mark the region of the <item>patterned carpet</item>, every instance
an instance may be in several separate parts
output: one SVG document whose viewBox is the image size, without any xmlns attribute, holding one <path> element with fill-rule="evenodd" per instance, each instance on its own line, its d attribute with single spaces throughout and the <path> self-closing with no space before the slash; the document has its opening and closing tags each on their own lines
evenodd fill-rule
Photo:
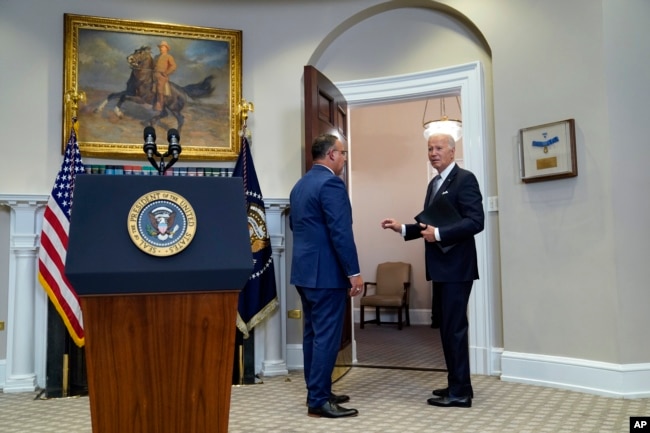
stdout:
<svg viewBox="0 0 650 433">
<path fill-rule="evenodd" d="M 629 432 L 629 416 L 650 415 L 650 399 L 628 400 L 608 398 L 561 390 L 504 382 L 495 377 L 475 376 L 473 382 L 476 395 L 472 408 L 438 408 L 427 405 L 426 400 L 430 396 L 431 389 L 444 384 L 446 373 L 414 370 L 392 370 L 355 367 L 335 385 L 334 392 L 350 394 L 352 401 L 344 406 L 359 409 L 359 417 L 335 420 L 306 417 L 304 381 L 301 372 L 291 372 L 288 376 L 265 378 L 262 384 L 233 387 L 229 423 L 229 433 L 279 432 L 286 433 L 330 433 L 334 432 L 401 433 L 444 432 L 448 433 L 491 432 L 497 433 L 520 432 Z M 88 397 L 41 400 L 35 398 L 38 393 L 0 394 L 0 430 L 4 433 L 91 433 Z"/>
<path fill-rule="evenodd" d="M 630 432 L 630 416 L 650 416 L 650 399 L 624 400 L 549 388 L 500 381 L 498 377 L 472 376 L 475 395 L 472 408 L 438 408 L 427 405 L 426 401 L 431 395 L 431 390 L 446 385 L 446 372 L 430 369 L 443 359 L 435 355 L 439 349 L 434 343 L 439 331 L 422 326 L 407 328 L 401 331 L 389 326 L 366 325 L 364 331 L 357 329 L 358 355 L 361 366 L 355 366 L 334 385 L 334 393 L 350 395 L 351 401 L 343 406 L 359 409 L 359 417 L 335 420 L 306 417 L 304 380 L 301 371 L 292 371 L 288 376 L 266 377 L 257 385 L 233 386 L 229 422 L 229 433 L 279 432 L 284 433 L 330 433 L 334 432 L 401 433 L 443 432 L 447 433 L 570 432 Z M 37 398 L 38 392 L 11 394 L 0 393 L 0 433 L 91 433 L 89 397 L 81 397 L 44 400 Z M 362 366 L 397 367 L 393 368 L 366 368 Z"/>
<path fill-rule="evenodd" d="M 443 352 L 441 347 L 439 330 L 426 325 L 420 325 L 404 326 L 400 332 L 395 325 L 384 325 L 366 324 L 363 330 L 357 325 L 355 329 L 355 338 L 357 342 L 357 352 L 358 366 L 371 367 L 385 367 L 411 369 L 442 370 L 446 369 Z"/>
</svg>

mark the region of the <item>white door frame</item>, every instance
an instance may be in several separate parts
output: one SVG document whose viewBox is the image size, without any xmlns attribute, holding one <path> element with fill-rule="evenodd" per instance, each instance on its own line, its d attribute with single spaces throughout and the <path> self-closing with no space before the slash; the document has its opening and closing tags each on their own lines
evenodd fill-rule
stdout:
<svg viewBox="0 0 650 433">
<path fill-rule="evenodd" d="M 489 221 L 491 216 L 487 208 L 487 144 L 484 99 L 484 83 L 482 67 L 479 61 L 461 65 L 419 73 L 335 83 L 348 102 L 348 108 L 357 105 L 441 96 L 451 94 L 460 94 L 463 128 L 464 166 L 475 174 L 484 196 L 485 228 L 491 227 Z M 494 345 L 493 336 L 494 319 L 492 315 L 493 292 L 490 284 L 492 277 L 488 259 L 488 236 L 485 230 L 476 236 L 479 273 L 482 277 L 475 282 L 469 304 L 469 321 L 470 327 L 469 338 L 471 371 L 475 374 L 496 374 L 495 365 L 497 360 L 492 357 Z M 356 363 L 356 341 L 353 341 L 353 359 Z"/>
</svg>

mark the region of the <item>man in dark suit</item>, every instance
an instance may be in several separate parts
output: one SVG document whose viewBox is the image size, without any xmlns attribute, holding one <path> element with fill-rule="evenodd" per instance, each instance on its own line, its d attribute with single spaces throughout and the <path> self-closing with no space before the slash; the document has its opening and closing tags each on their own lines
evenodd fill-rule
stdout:
<svg viewBox="0 0 650 433">
<path fill-rule="evenodd" d="M 420 223 L 403 225 L 391 217 L 380 222 L 384 229 L 391 229 L 402 234 L 406 241 L 424 237 L 425 243 L 426 280 L 431 280 L 435 291 L 440 295 L 441 313 L 440 333 L 448 374 L 447 388 L 433 390 L 434 397 L 427 400 L 430 405 L 445 407 L 471 407 L 473 392 L 470 375 L 467 308 L 473 281 L 479 278 L 474 235 L 482 231 L 484 226 L 484 214 L 481 194 L 477 180 L 473 173 L 457 166 L 454 161 L 455 151 L 455 141 L 450 135 L 435 133 L 428 137 L 428 156 L 431 164 L 440 174 L 429 183 L 424 206 L 429 207 L 438 200 L 447 200 L 456 210 L 460 216 L 456 221 L 437 227 Z"/>
<path fill-rule="evenodd" d="M 290 226 L 293 233 L 293 251 L 291 275 L 291 284 L 295 285 L 301 298 L 304 316 L 303 342 L 304 374 L 308 392 L 307 401 L 309 416 L 318 417 L 337 418 L 358 415 L 357 409 L 347 409 L 338 405 L 349 400 L 348 396 L 331 393 L 332 374 L 340 345 L 347 297 L 360 295 L 363 285 L 352 228 L 352 211 L 345 184 L 339 176 L 345 165 L 347 153 L 339 139 L 333 135 L 322 135 L 313 140 L 312 149 L 313 167 L 296 183 L 290 194 Z"/>
</svg>

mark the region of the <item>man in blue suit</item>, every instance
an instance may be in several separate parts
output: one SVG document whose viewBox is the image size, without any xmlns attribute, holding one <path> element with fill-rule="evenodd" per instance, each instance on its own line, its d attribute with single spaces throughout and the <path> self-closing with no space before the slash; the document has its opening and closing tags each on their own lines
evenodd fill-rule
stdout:
<svg viewBox="0 0 650 433">
<path fill-rule="evenodd" d="M 456 210 L 460 217 L 439 227 L 419 223 L 403 225 L 391 217 L 380 222 L 384 229 L 391 229 L 402 234 L 405 240 L 425 238 L 425 250 L 426 279 L 432 281 L 434 291 L 440 295 L 441 311 L 440 333 L 448 374 L 448 387 L 433 390 L 434 397 L 427 400 L 429 404 L 442 407 L 471 407 L 473 392 L 470 376 L 467 309 L 473 281 L 479 278 L 474 235 L 482 231 L 484 226 L 484 214 L 480 189 L 474 174 L 457 166 L 454 161 L 455 151 L 455 140 L 449 135 L 436 133 L 428 136 L 428 156 L 431 164 L 439 173 L 429 184 L 424 204 L 425 208 L 440 200 L 446 200 Z"/>
<path fill-rule="evenodd" d="M 291 275 L 291 284 L 295 285 L 301 298 L 304 316 L 303 344 L 304 374 L 308 392 L 307 399 L 308 416 L 334 418 L 358 415 L 357 409 L 347 409 L 338 405 L 349 400 L 348 396 L 331 393 L 331 378 L 341 341 L 347 297 L 360 295 L 363 285 L 352 228 L 352 211 L 345 184 L 339 176 L 345 165 L 347 153 L 339 139 L 333 135 L 320 135 L 312 143 L 313 166 L 296 184 L 290 194 L 290 227 L 293 233 L 293 251 Z"/>
</svg>

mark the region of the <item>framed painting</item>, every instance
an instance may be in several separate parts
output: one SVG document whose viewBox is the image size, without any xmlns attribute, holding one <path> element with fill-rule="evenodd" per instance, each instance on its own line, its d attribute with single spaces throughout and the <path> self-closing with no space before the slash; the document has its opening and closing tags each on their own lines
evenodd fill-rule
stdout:
<svg viewBox="0 0 650 433">
<path fill-rule="evenodd" d="M 64 55 L 63 150 L 75 115 L 78 119 L 78 143 L 83 156 L 135 159 L 143 156 L 143 129 L 148 126 L 155 127 L 159 152 L 166 152 L 168 132 L 175 128 L 179 133 L 183 159 L 227 161 L 235 160 L 239 154 L 240 140 L 239 135 L 240 125 L 242 31 L 186 26 L 64 14 Z M 84 96 L 74 113 L 69 103 L 70 94 Z"/>
<path fill-rule="evenodd" d="M 520 160 L 521 178 L 523 182 L 528 183 L 578 176 L 578 172 L 576 155 L 575 124 L 574 118 L 561 121 L 520 129 Z"/>
</svg>

